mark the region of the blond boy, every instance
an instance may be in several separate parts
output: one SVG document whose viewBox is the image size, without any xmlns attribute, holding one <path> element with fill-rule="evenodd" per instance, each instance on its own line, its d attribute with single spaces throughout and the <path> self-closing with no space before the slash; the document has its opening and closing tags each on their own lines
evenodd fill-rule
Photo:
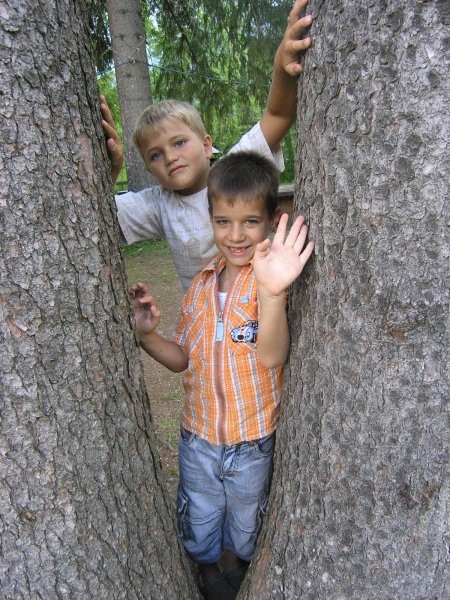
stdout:
<svg viewBox="0 0 450 600">
<path fill-rule="evenodd" d="M 193 278 L 218 251 L 213 242 L 207 206 L 207 192 L 206 188 L 212 150 L 212 140 L 205 130 L 202 120 L 195 109 L 189 104 L 174 100 L 170 100 L 148 107 L 139 118 L 136 126 L 134 139 L 149 171 L 158 179 L 159 185 L 135 193 L 131 192 L 116 197 L 119 223 L 124 237 L 127 243 L 153 238 L 163 238 L 167 239 L 182 286 L 185 291 Z M 297 0 L 290 14 L 285 34 L 275 55 L 273 77 L 266 110 L 261 119 L 230 151 L 253 150 L 271 159 L 280 172 L 284 167 L 280 146 L 282 139 L 294 121 L 296 113 L 297 77 L 302 68 L 298 60 L 299 53 L 306 50 L 311 44 L 311 38 L 299 39 L 301 35 L 312 23 L 312 16 L 298 17 L 307 4 L 307 0 Z M 102 123 L 108 139 L 108 147 L 111 158 L 113 179 L 117 179 L 122 163 L 122 151 L 106 101 L 102 96 L 101 107 L 104 118 Z"/>
</svg>

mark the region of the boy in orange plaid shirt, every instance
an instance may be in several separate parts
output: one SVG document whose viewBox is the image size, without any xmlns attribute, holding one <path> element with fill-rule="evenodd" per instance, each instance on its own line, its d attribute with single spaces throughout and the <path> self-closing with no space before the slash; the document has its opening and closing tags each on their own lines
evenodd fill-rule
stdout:
<svg viewBox="0 0 450 600">
<path fill-rule="evenodd" d="M 208 202 L 215 243 L 220 252 L 194 279 L 184 298 L 175 341 L 164 339 L 155 331 L 161 314 L 145 284 L 133 285 L 131 292 L 136 324 L 142 348 L 151 356 L 174 372 L 184 371 L 185 405 L 182 417 L 179 452 L 180 478 L 178 497 L 178 522 L 181 539 L 190 557 L 198 563 L 203 580 L 205 598 L 223 599 L 234 598 L 253 554 L 257 536 L 266 507 L 272 469 L 274 436 L 279 410 L 283 367 L 287 358 L 290 340 L 286 309 L 286 290 L 301 273 L 313 250 L 313 241 L 305 244 L 307 232 L 303 217 L 298 217 L 286 235 L 287 215 L 278 216 L 278 173 L 272 162 L 255 152 L 237 152 L 221 159 L 212 167 L 208 180 Z M 267 234 L 280 221 L 272 243 Z"/>
</svg>

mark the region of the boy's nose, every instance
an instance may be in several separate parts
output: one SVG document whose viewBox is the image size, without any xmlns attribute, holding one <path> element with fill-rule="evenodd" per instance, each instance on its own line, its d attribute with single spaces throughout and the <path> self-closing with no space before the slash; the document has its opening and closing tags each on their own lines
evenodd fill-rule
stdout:
<svg viewBox="0 0 450 600">
<path fill-rule="evenodd" d="M 229 237 L 230 241 L 236 241 L 234 242 L 241 241 L 243 238 L 243 230 L 240 224 L 233 224 L 230 229 L 229 233 Z"/>
<path fill-rule="evenodd" d="M 178 158 L 178 152 L 175 150 L 177 149 L 170 149 L 165 151 L 165 160 L 166 164 L 169 164 L 177 160 Z"/>
</svg>

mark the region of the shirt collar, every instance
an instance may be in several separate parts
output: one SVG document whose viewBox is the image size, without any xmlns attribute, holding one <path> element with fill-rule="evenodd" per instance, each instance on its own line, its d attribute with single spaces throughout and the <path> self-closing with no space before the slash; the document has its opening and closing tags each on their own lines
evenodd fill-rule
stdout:
<svg viewBox="0 0 450 600">
<path fill-rule="evenodd" d="M 224 268 L 226 263 L 225 258 L 222 253 L 218 253 L 202 270 L 202 272 L 220 272 Z M 251 261 L 241 268 L 247 268 L 252 266 L 252 259 Z"/>
</svg>

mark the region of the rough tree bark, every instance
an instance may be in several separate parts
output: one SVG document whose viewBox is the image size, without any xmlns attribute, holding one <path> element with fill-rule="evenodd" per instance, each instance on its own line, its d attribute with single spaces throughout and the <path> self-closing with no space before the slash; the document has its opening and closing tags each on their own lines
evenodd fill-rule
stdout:
<svg viewBox="0 0 450 600">
<path fill-rule="evenodd" d="M 122 121 L 123 138 L 128 186 L 128 190 L 137 191 L 155 184 L 156 180 L 149 174 L 141 157 L 133 142 L 133 131 L 136 120 L 139 115 L 146 107 L 152 103 L 152 98 L 146 49 L 146 38 L 142 20 L 140 0 L 107 0 L 108 19 L 110 28 L 112 51 L 114 60 L 118 94 Z"/>
<path fill-rule="evenodd" d="M 314 46 L 308 53 L 298 101 L 299 126 L 296 207 L 309 218 L 317 249 L 308 273 L 293 289 L 289 300 L 293 339 L 277 445 L 276 466 L 269 513 L 250 575 L 251 588 L 244 588 L 239 597 L 249 599 L 417 600 L 446 598 L 446 507 L 448 487 L 445 405 L 448 393 L 446 368 L 447 326 L 445 221 L 449 166 L 448 117 L 449 79 L 445 64 L 449 17 L 448 3 L 403 0 L 357 3 L 345 0 L 338 2 L 310 2 L 309 9 L 318 16 L 313 28 Z"/>
<path fill-rule="evenodd" d="M 71 0 L 19 0 L 1 4 L 0 65 L 3 86 L 0 101 L 1 170 L 0 339 L 1 380 L 0 469 L 1 598 L 83 599 L 198 598 L 185 558 L 178 544 L 173 519 L 165 497 L 147 397 L 143 385 L 140 356 L 131 324 L 106 155 L 100 123 L 99 100 L 82 2 Z"/>
</svg>

